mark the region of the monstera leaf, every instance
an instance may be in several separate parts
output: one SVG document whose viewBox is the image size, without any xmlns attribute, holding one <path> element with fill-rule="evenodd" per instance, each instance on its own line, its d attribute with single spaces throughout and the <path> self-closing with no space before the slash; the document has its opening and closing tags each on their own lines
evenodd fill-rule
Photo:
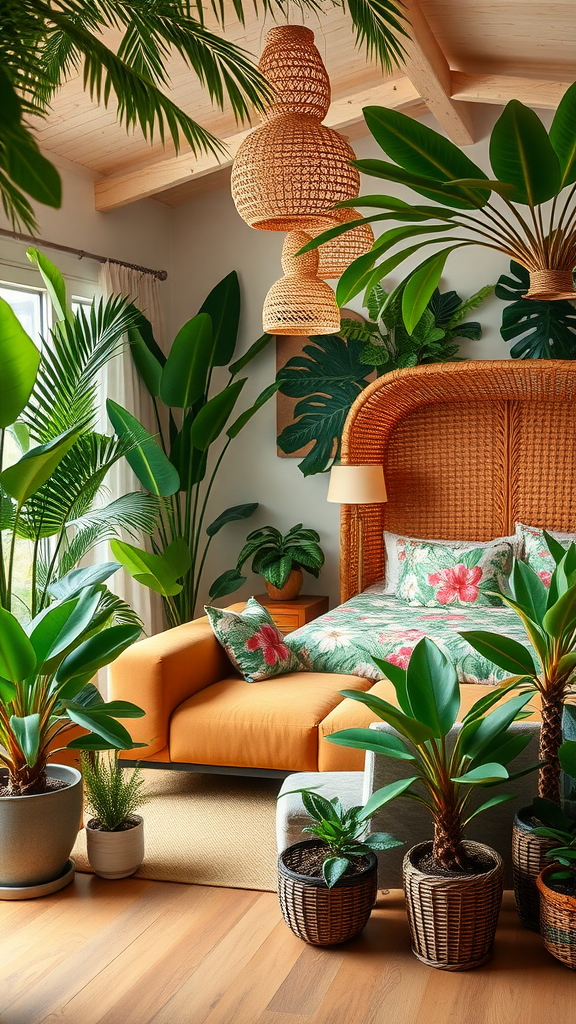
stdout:
<svg viewBox="0 0 576 1024">
<path fill-rule="evenodd" d="M 337 458 L 340 450 L 340 440 L 346 417 L 355 398 L 366 386 L 371 369 L 359 360 L 365 346 L 359 339 L 351 339 L 347 342 L 338 336 L 317 336 L 312 344 L 304 346 L 303 353 L 290 359 L 278 375 L 281 393 L 289 397 L 301 399 L 294 409 L 295 421 L 284 429 L 278 438 L 278 446 L 289 455 L 313 441 L 313 446 L 299 466 L 305 476 L 326 471 L 330 465 L 335 444 Z"/>
<path fill-rule="evenodd" d="M 570 302 L 523 299 L 530 286 L 528 271 L 515 261 L 510 261 L 510 276 L 503 275 L 499 278 L 495 292 L 496 296 L 509 304 L 503 309 L 501 332 L 502 339 L 507 342 L 516 341 L 510 351 L 512 358 L 520 359 L 537 358 L 557 358 L 576 359 L 576 310 Z"/>
</svg>

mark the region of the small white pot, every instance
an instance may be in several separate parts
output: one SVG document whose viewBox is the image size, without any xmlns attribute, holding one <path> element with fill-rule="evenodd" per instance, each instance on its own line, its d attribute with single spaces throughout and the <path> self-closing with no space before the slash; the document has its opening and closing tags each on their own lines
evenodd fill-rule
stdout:
<svg viewBox="0 0 576 1024">
<path fill-rule="evenodd" d="M 141 816 L 135 815 L 134 819 L 138 821 L 137 825 L 127 830 L 116 832 L 101 831 L 91 827 L 91 821 L 86 826 L 88 859 L 95 873 L 103 878 L 112 879 L 118 879 L 130 876 L 136 872 L 144 857 L 144 823 Z"/>
</svg>

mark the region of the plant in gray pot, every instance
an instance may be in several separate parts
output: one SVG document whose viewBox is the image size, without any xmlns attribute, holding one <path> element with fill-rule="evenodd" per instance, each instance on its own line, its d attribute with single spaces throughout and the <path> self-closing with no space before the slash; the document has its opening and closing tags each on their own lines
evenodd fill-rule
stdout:
<svg viewBox="0 0 576 1024">
<path fill-rule="evenodd" d="M 135 744 L 118 718 L 140 717 L 145 713 L 134 704 L 120 701 L 106 703 L 90 680 L 99 669 L 115 660 L 140 635 L 140 628 L 131 624 L 110 625 L 111 612 L 107 604 L 107 591 L 100 581 L 117 569 L 116 563 L 74 571 L 58 583 L 62 595 L 24 628 L 10 611 L 0 607 L 0 898 L 24 898 L 54 891 L 72 879 L 74 866 L 69 857 L 79 828 L 82 805 L 82 779 L 76 768 L 47 762 L 50 756 L 66 749 L 132 748 Z M 81 585 L 90 576 L 93 585 Z M 78 736 L 78 726 L 85 732 Z"/>
<path fill-rule="evenodd" d="M 122 767 L 118 758 L 118 754 L 115 750 L 111 755 L 83 752 L 81 758 L 87 801 L 94 815 L 86 824 L 87 853 L 94 872 L 104 878 L 113 879 L 128 877 L 136 872 L 144 858 L 144 821 L 136 812 L 150 797 L 143 792 L 144 777 L 138 765 L 131 771 Z"/>
<path fill-rule="evenodd" d="M 503 891 L 503 862 L 499 854 L 489 846 L 464 839 L 466 824 L 477 814 L 512 798 L 509 794 L 496 794 L 473 810 L 469 801 L 477 787 L 491 787 L 515 776 L 506 767 L 530 742 L 530 734 L 511 736 L 508 729 L 530 699 L 530 693 L 513 697 L 491 710 L 516 684 L 494 688 L 494 692 L 478 700 L 464 717 L 452 751 L 446 739 L 456 721 L 460 705 L 460 692 L 455 667 L 434 642 L 425 637 L 415 646 L 406 671 L 384 660 L 373 659 L 396 689 L 398 708 L 369 693 L 343 691 L 343 695 L 362 702 L 396 731 L 397 735 L 368 729 L 347 729 L 327 737 L 330 741 L 362 749 L 405 761 L 409 775 L 400 794 L 427 807 L 434 820 L 434 841 L 420 843 L 407 852 L 403 866 L 404 885 L 413 951 L 422 962 L 440 969 L 458 971 L 476 967 L 490 959 Z M 373 813 L 390 799 L 386 787 L 372 795 L 364 811 Z"/>
<path fill-rule="evenodd" d="M 239 555 L 236 569 L 239 574 L 247 559 L 252 558 L 252 571 L 263 576 L 269 596 L 275 600 L 293 600 L 298 596 L 303 582 L 303 569 L 317 579 L 324 562 L 324 555 L 319 544 L 319 535 L 315 530 L 306 528 L 300 523 L 291 528 L 284 537 L 276 528 L 269 526 L 253 531 L 247 537 L 246 542 Z"/>
<path fill-rule="evenodd" d="M 329 800 L 316 792 L 313 787 L 282 793 L 279 798 L 300 792 L 306 810 L 313 823 L 302 830 L 314 836 L 311 840 L 297 842 L 287 847 L 279 856 L 278 892 L 281 910 L 286 923 L 296 936 L 313 945 L 327 946 L 347 941 L 359 933 L 367 923 L 377 895 L 377 862 L 374 851 L 390 849 L 403 844 L 388 833 L 366 834 L 369 820 L 377 808 L 354 806 L 345 811 L 338 797 Z M 394 783 L 380 792 L 379 807 L 402 791 L 406 783 Z"/>
</svg>

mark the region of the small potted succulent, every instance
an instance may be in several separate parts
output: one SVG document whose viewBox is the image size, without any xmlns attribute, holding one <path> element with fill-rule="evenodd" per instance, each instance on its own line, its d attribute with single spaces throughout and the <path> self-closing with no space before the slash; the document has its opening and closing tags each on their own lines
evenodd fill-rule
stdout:
<svg viewBox="0 0 576 1024">
<path fill-rule="evenodd" d="M 402 787 L 395 783 L 385 788 L 391 792 L 382 795 L 377 807 L 355 806 L 345 810 L 337 796 L 329 800 L 310 788 L 294 790 L 290 793 L 301 793 L 305 809 L 314 823 L 304 828 L 302 832 L 311 834 L 315 838 L 292 844 L 280 854 L 278 891 L 281 910 L 286 923 L 296 936 L 313 945 L 327 946 L 347 941 L 361 931 L 368 921 L 377 894 L 377 861 L 374 851 L 390 849 L 403 843 L 387 833 L 366 834 L 369 819 L 383 803 L 397 795 Z"/>
<path fill-rule="evenodd" d="M 568 816 L 552 801 L 536 798 L 533 807 L 533 814 L 542 824 L 534 829 L 534 834 L 548 840 L 552 845 L 545 856 L 554 862 L 542 870 L 537 879 L 540 901 L 540 929 L 544 945 L 552 955 L 572 969 L 576 969 L 576 821 Z M 564 741 L 559 750 L 559 760 L 564 771 L 573 778 L 576 777 L 576 741 Z"/>
<path fill-rule="evenodd" d="M 464 840 L 466 824 L 479 813 L 512 798 L 509 794 L 497 794 L 474 809 L 469 803 L 475 790 L 517 777 L 506 768 L 531 740 L 529 734 L 510 737 L 509 727 L 521 714 L 532 693 L 520 694 L 490 711 L 515 684 L 497 688 L 476 702 L 449 738 L 460 708 L 460 693 L 455 667 L 433 641 L 424 637 L 415 647 L 406 671 L 384 660 L 373 659 L 396 689 L 398 708 L 368 692 L 342 691 L 343 695 L 362 702 L 397 732 L 393 734 L 364 728 L 343 730 L 327 737 L 330 741 L 405 760 L 411 773 L 398 794 L 421 803 L 430 811 L 434 822 L 434 840 L 420 843 L 407 852 L 403 865 L 404 885 L 413 952 L 425 964 L 445 970 L 464 970 L 481 965 L 490 958 L 503 890 L 503 861 L 498 853 L 484 844 Z M 378 790 L 366 806 L 373 812 L 390 798 L 387 792 Z"/>
<path fill-rule="evenodd" d="M 252 571 L 263 576 L 269 596 L 275 600 L 293 600 L 299 595 L 303 580 L 302 569 L 317 578 L 324 563 L 324 555 L 319 545 L 319 535 L 315 530 L 303 528 L 303 524 L 296 524 L 284 536 L 275 528 L 270 525 L 254 531 L 247 536 L 246 543 L 239 554 L 236 571 L 240 572 L 245 562 L 252 557 Z"/>
<path fill-rule="evenodd" d="M 142 862 L 144 854 L 144 825 L 142 817 L 135 813 L 150 797 L 142 792 L 144 777 L 138 764 L 132 771 L 123 768 L 118 759 L 119 754 L 115 751 L 109 755 L 82 753 L 81 761 L 87 801 L 94 815 L 86 824 L 87 850 L 89 861 L 96 874 L 108 879 L 118 879 L 133 875 Z"/>
<path fill-rule="evenodd" d="M 540 767 L 538 778 L 538 796 L 559 806 L 561 802 L 559 748 L 562 742 L 562 719 L 564 704 L 575 689 L 576 664 L 576 546 L 572 543 L 567 550 L 544 530 L 544 537 L 556 564 L 548 587 L 529 564 L 515 560 L 510 580 L 511 596 L 501 595 L 502 599 L 514 610 L 522 622 L 531 645 L 529 649 L 511 638 L 481 631 L 460 633 L 477 651 L 512 675 L 522 690 L 540 693 L 541 700 L 541 724 L 539 745 Z M 524 925 L 534 930 L 539 929 L 539 903 L 536 879 L 546 863 L 546 854 L 552 842 L 536 830 L 537 823 L 531 807 L 518 809 L 513 827 L 513 859 L 515 895 L 519 915 Z"/>
</svg>

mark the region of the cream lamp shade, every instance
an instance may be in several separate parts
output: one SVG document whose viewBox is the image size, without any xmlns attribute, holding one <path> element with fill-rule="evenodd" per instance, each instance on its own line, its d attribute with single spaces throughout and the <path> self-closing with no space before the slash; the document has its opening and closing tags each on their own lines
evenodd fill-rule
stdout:
<svg viewBox="0 0 576 1024">
<path fill-rule="evenodd" d="M 331 468 L 327 501 L 335 503 L 355 505 L 383 503 L 387 501 L 387 495 L 382 465 L 366 464 L 364 465 L 336 465 Z"/>
</svg>

